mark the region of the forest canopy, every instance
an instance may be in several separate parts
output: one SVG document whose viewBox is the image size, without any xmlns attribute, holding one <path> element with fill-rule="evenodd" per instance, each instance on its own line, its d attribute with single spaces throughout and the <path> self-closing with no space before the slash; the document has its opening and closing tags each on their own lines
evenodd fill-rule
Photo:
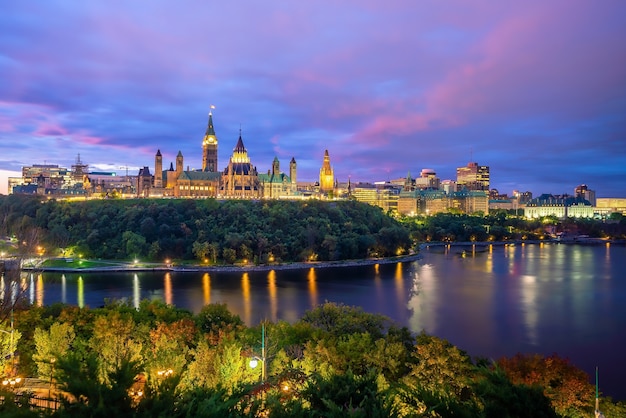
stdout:
<svg viewBox="0 0 626 418">
<path fill-rule="evenodd" d="M 322 201 L 316 200 L 296 201 L 140 199 L 71 201 L 43 200 L 37 197 L 11 195 L 0 198 L 0 235 L 16 237 L 25 254 L 37 252 L 36 247 L 45 246 L 47 255 L 80 255 L 84 257 L 108 259 L 126 259 L 139 258 L 160 261 L 165 259 L 198 260 L 213 263 L 325 261 L 381 257 L 408 253 L 411 243 L 407 229 L 376 207 L 353 201 Z"/>
</svg>

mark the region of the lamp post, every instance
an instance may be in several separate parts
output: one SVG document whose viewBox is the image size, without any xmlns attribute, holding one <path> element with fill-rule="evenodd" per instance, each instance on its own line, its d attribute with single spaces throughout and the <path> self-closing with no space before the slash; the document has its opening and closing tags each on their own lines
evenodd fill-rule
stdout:
<svg viewBox="0 0 626 418">
<path fill-rule="evenodd" d="M 54 358 L 53 357 L 50 361 L 51 365 L 50 379 L 49 384 L 49 389 L 48 398 L 51 398 L 51 391 L 53 378 L 54 372 L 55 363 L 56 359 Z"/>
<path fill-rule="evenodd" d="M 249 363 L 250 367 L 254 369 L 257 367 L 259 360 L 261 363 L 262 368 L 261 371 L 261 380 L 264 384 L 266 377 L 266 364 L 265 341 L 265 325 L 263 322 L 262 327 L 262 338 L 261 353 L 261 357 L 253 356 Z"/>
</svg>

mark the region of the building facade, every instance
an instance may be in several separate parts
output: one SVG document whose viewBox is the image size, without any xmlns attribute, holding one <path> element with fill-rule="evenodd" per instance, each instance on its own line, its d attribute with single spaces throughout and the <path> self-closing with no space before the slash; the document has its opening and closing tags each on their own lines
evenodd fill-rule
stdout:
<svg viewBox="0 0 626 418">
<path fill-rule="evenodd" d="M 290 197 L 297 195 L 297 187 L 295 179 L 296 171 L 296 163 L 293 157 L 290 163 L 290 175 L 288 176 L 284 173 L 280 171 L 280 163 L 277 157 L 275 157 L 272 164 L 272 169 L 268 170 L 267 174 L 259 174 L 259 181 L 261 188 L 263 197 L 272 199 Z"/>
<path fill-rule="evenodd" d="M 252 165 L 240 133 L 238 140 L 228 164 L 223 173 L 221 178 L 222 182 L 220 190 L 222 197 L 233 198 L 258 198 L 262 196 L 262 192 L 256 167 Z"/>
<path fill-rule="evenodd" d="M 467 166 L 457 168 L 457 186 L 460 188 L 464 188 L 468 190 L 472 190 L 489 191 L 490 187 L 490 175 L 488 166 L 480 166 L 475 162 L 469 162 Z"/>
<path fill-rule="evenodd" d="M 218 142 L 213 125 L 212 116 L 212 112 L 209 112 L 209 117 L 208 124 L 202 143 L 202 171 L 207 172 L 218 172 Z"/>
<path fill-rule="evenodd" d="M 325 150 L 323 162 L 321 169 L 320 168 L 319 183 L 320 193 L 332 193 L 335 188 L 335 182 L 334 171 L 330 163 L 330 159 L 328 150 Z"/>
<path fill-rule="evenodd" d="M 566 196 L 556 196 L 549 194 L 544 194 L 529 201 L 524 208 L 524 216 L 528 218 L 538 218 L 548 216 L 554 216 L 560 219 L 570 217 L 577 217 L 590 218 L 594 217 L 594 207 L 586 200 L 579 197 Z"/>
</svg>

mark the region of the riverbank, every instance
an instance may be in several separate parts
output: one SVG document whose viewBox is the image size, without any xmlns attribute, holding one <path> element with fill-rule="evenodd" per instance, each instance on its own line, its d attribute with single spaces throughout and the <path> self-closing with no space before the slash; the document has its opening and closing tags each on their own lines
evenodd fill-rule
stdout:
<svg viewBox="0 0 626 418">
<path fill-rule="evenodd" d="M 626 245 L 626 240 L 611 240 L 600 238 L 570 238 L 558 240 L 556 239 L 546 240 L 522 240 L 500 241 L 483 241 L 451 242 L 427 242 L 420 244 L 419 248 L 422 249 L 430 247 L 443 247 L 447 246 L 458 247 L 469 247 L 474 246 L 478 247 L 499 246 L 506 246 L 528 244 L 558 244 L 590 245 L 604 245 L 608 244 L 615 245 Z"/>
<path fill-rule="evenodd" d="M 370 258 L 366 259 L 316 262 L 282 263 L 258 265 L 251 264 L 229 265 L 166 265 L 159 263 L 146 263 L 106 262 L 112 264 L 87 267 L 49 267 L 44 265 L 30 266 L 23 267 L 22 270 L 27 271 L 71 273 L 106 272 L 125 272 L 132 271 L 136 272 L 147 271 L 182 272 L 239 272 L 260 271 L 306 269 L 313 268 L 317 269 L 350 267 L 381 264 L 388 264 L 402 262 L 411 262 L 420 258 L 419 252 L 403 256 L 380 258 Z"/>
<path fill-rule="evenodd" d="M 379 264 L 388 264 L 400 262 L 410 262 L 419 259 L 420 255 L 419 251 L 412 254 L 394 257 L 334 261 L 281 263 L 257 265 L 253 264 L 222 265 L 172 264 L 142 262 L 138 263 L 134 262 L 91 260 L 80 260 L 85 264 L 99 264 L 83 267 L 67 266 L 46 266 L 43 261 L 35 265 L 21 267 L 25 271 L 52 272 L 68 273 L 89 272 L 163 271 L 178 272 L 236 272 L 282 270 L 289 270 L 315 268 L 316 269 L 350 267 Z M 626 240 L 610 240 L 595 238 L 577 238 L 575 239 L 551 240 L 522 240 L 487 242 L 427 242 L 419 244 L 419 250 L 435 247 L 475 248 L 479 251 L 485 250 L 490 246 L 502 246 L 543 244 L 560 245 L 626 245 Z"/>
</svg>

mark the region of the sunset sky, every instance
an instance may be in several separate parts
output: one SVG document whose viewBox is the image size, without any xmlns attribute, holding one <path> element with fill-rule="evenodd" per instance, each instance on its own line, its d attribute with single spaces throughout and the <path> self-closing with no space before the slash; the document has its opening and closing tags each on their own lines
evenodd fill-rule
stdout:
<svg viewBox="0 0 626 418">
<path fill-rule="evenodd" d="M 275 155 L 286 173 L 292 156 L 298 162 L 298 180 L 316 180 L 326 148 L 339 181 L 379 181 L 419 174 L 422 168 L 433 168 L 441 179 L 455 179 L 456 169 L 472 160 L 491 167 L 492 186 L 501 192 L 572 193 L 575 186 L 585 183 L 601 197 L 626 197 L 626 0 L 479 1 L 428 0 L 290 1 L 55 1 L 32 2 L 3 0 L 0 20 L 0 192 L 6 193 L 6 173 L 27 165 L 48 163 L 70 167 L 78 155 L 92 169 L 136 173 L 139 166 L 154 169 L 154 154 L 160 148 L 166 168 L 181 150 L 190 169 L 201 167 L 201 146 L 210 105 L 215 105 L 214 124 L 219 142 L 219 169 L 225 168 L 241 130 L 250 158 L 260 173 L 268 170 Z"/>
</svg>

